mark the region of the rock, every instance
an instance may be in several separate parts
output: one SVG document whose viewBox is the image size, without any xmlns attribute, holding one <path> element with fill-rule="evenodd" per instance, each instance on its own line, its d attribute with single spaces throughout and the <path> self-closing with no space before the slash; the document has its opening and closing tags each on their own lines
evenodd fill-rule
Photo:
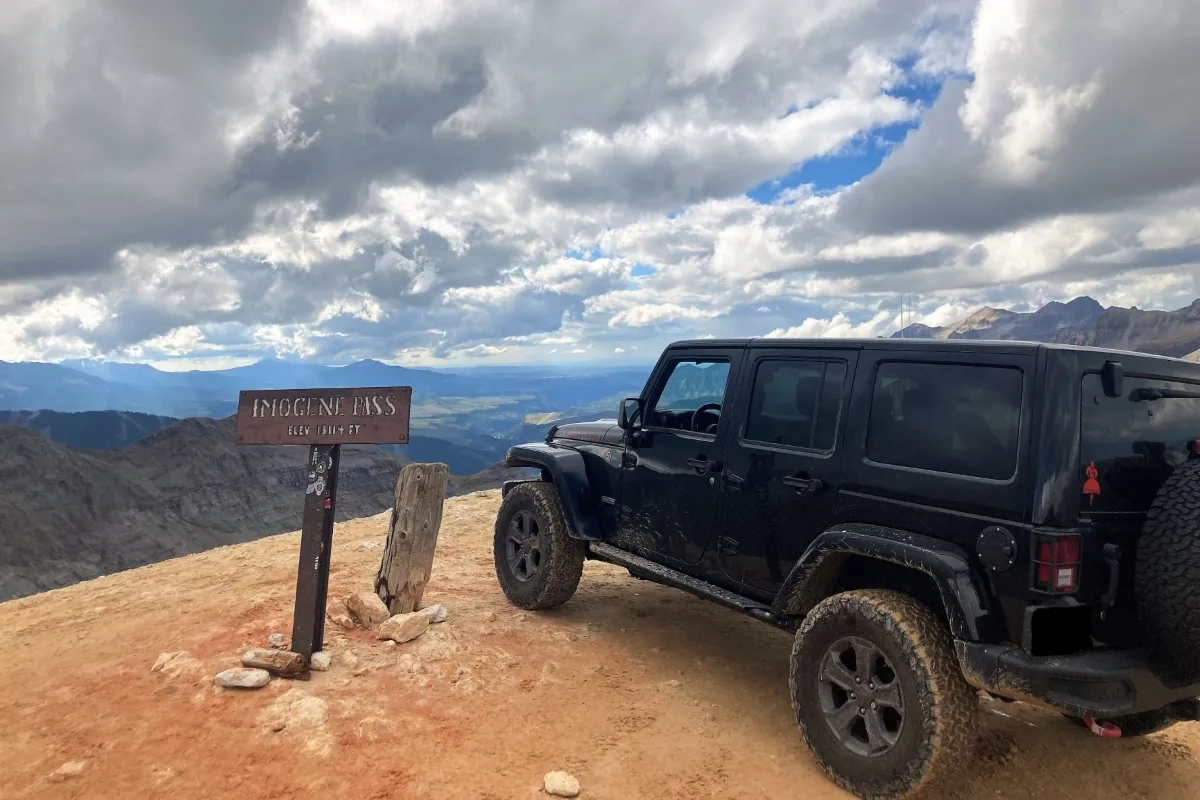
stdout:
<svg viewBox="0 0 1200 800">
<path fill-rule="evenodd" d="M 250 649 L 242 657 L 242 664 L 246 667 L 262 669 L 282 677 L 295 677 L 303 674 L 306 670 L 305 658 L 300 654 L 289 651 L 262 649 Z"/>
<path fill-rule="evenodd" d="M 345 598 L 336 598 L 328 603 L 326 616 L 328 620 L 342 628 L 347 629 L 351 629 L 355 627 L 354 621 L 349 614 L 347 607 Z"/>
<path fill-rule="evenodd" d="M 293 688 L 277 698 L 263 713 L 261 719 L 263 724 L 275 730 L 282 730 L 287 727 L 305 727 L 314 728 L 324 726 L 328 720 L 328 705 L 323 699 L 307 694 L 303 689 Z"/>
<path fill-rule="evenodd" d="M 448 617 L 448 611 L 444 605 L 440 604 L 434 604 L 421 609 L 418 612 L 429 616 L 431 625 L 444 622 Z"/>
<path fill-rule="evenodd" d="M 359 626 L 369 629 L 389 619 L 390 613 L 385 603 L 376 595 L 372 592 L 361 592 L 347 597 L 346 606 L 349 614 Z"/>
<path fill-rule="evenodd" d="M 311 656 L 310 663 L 311 669 L 315 671 L 328 671 L 331 665 L 332 657 L 328 651 L 318 651 Z"/>
<path fill-rule="evenodd" d="M 151 669 L 152 673 L 161 671 L 172 661 L 181 657 L 190 657 L 190 654 L 185 651 L 179 651 L 175 652 L 166 652 L 159 655 Z"/>
<path fill-rule="evenodd" d="M 286 650 L 289 646 L 288 638 L 283 633 L 273 633 L 268 636 L 268 643 L 271 648 L 279 650 Z"/>
<path fill-rule="evenodd" d="M 231 668 L 219 673 L 214 678 L 217 685 L 227 688 L 245 688 L 249 689 L 260 688 L 267 685 L 270 680 L 270 673 L 264 669 Z"/>
<path fill-rule="evenodd" d="M 576 797 L 580 791 L 580 785 L 576 778 L 562 771 L 553 771 L 544 776 L 544 788 L 546 793 L 554 796 L 565 797 Z"/>
<path fill-rule="evenodd" d="M 184 673 L 200 673 L 203 669 L 203 665 L 189 653 L 184 651 L 162 653 L 151 668 L 152 672 L 160 673 L 175 679 Z"/>
<path fill-rule="evenodd" d="M 86 767 L 87 762 L 83 761 L 70 761 L 65 763 L 49 774 L 48 779 L 53 782 L 61 782 L 73 777 L 80 775 Z"/>
<path fill-rule="evenodd" d="M 418 637 L 426 631 L 430 623 L 430 615 L 418 611 L 406 614 L 399 614 L 388 619 L 379 626 L 378 636 L 400 643 L 408 642 Z"/>
<path fill-rule="evenodd" d="M 328 705 L 325 700 L 308 694 L 301 689 L 293 688 L 277 698 L 260 714 L 260 724 L 274 732 L 286 730 L 293 731 L 304 738 L 305 749 L 325 757 L 332 752 L 333 738 L 327 727 L 329 715 Z"/>
</svg>

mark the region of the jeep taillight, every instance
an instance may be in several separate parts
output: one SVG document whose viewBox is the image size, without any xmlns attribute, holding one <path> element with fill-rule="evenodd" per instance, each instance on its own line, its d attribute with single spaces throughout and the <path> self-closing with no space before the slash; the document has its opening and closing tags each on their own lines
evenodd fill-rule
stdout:
<svg viewBox="0 0 1200 800">
<path fill-rule="evenodd" d="M 1037 534 L 1034 559 L 1033 588 L 1037 591 L 1052 594 L 1067 594 L 1075 592 L 1079 585 L 1081 539 L 1078 534 Z"/>
</svg>

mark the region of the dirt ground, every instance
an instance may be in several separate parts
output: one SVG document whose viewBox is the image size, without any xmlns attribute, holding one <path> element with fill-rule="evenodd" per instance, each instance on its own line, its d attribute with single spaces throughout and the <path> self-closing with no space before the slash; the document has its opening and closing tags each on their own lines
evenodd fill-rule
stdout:
<svg viewBox="0 0 1200 800">
<path fill-rule="evenodd" d="M 526 614 L 506 604 L 493 576 L 489 535 L 500 493 L 494 491 L 448 500 L 433 577 L 425 601 L 446 604 L 450 618 L 410 644 L 386 645 L 367 632 L 326 627 L 334 667 L 306 682 L 277 680 L 258 691 L 217 689 L 210 678 L 273 632 L 289 633 L 299 535 L 289 534 L 182 558 L 0 605 L 0 798 L 442 798 L 496 800 L 539 797 L 544 773 L 564 769 L 579 778 L 583 798 L 846 798 L 820 774 L 794 726 L 787 695 L 788 634 L 680 592 L 634 580 L 623 570 L 589 561 L 576 598 L 555 613 Z M 1177 800 L 1200 798 L 1200 726 L 1185 724 L 1143 740 L 1102 741 L 1056 716 L 1017 704 L 980 702 L 984 737 L 956 798 L 1147 798 Z M 380 555 L 388 515 L 339 524 L 334 541 L 331 596 L 370 588 Z M 166 671 L 150 671 L 161 652 L 189 651 Z"/>
</svg>

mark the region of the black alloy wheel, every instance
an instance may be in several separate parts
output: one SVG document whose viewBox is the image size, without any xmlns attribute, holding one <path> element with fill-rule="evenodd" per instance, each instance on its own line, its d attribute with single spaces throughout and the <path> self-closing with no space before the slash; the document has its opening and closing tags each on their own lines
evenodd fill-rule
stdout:
<svg viewBox="0 0 1200 800">
<path fill-rule="evenodd" d="M 904 725 L 904 706 L 902 690 L 893 667 L 881 650 L 866 639 L 852 636 L 837 640 L 827 649 L 817 678 L 819 702 L 830 730 L 846 749 L 859 756 L 876 757 L 889 753 L 899 740 Z"/>
<path fill-rule="evenodd" d="M 543 562 L 539 525 L 533 514 L 525 510 L 519 510 L 513 516 L 508 528 L 506 543 L 506 551 L 508 562 L 515 578 L 522 583 L 526 583 L 535 578 Z"/>
</svg>

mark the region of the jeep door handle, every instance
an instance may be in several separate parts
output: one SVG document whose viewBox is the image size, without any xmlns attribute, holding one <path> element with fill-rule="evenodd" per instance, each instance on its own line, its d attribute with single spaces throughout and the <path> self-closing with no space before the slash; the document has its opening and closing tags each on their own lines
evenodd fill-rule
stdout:
<svg viewBox="0 0 1200 800">
<path fill-rule="evenodd" d="M 819 491 L 824 488 L 824 482 L 818 478 L 803 478 L 788 476 L 781 479 L 783 483 L 796 489 L 798 493 L 806 493 Z"/>
<path fill-rule="evenodd" d="M 716 472 L 720 470 L 720 461 L 711 461 L 706 458 L 689 458 L 686 463 L 702 475 L 711 471 Z"/>
</svg>

